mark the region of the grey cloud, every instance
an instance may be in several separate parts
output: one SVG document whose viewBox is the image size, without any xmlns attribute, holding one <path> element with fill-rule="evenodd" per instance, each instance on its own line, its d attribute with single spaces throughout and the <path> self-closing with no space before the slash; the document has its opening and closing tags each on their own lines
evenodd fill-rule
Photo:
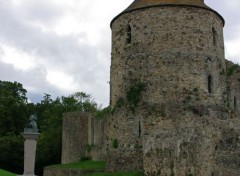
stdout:
<svg viewBox="0 0 240 176">
<path fill-rule="evenodd" d="M 19 9 L 24 16 L 27 20 L 31 20 L 39 22 L 44 24 L 51 25 L 61 17 L 64 15 L 64 9 L 62 6 L 58 6 L 57 4 L 50 3 L 52 2 L 48 0 L 42 0 L 38 1 L 34 0 L 27 0 L 29 1 L 25 1 L 25 3 L 21 4 L 20 7 L 22 9 Z"/>
<path fill-rule="evenodd" d="M 240 6 L 240 1 L 235 1 L 235 8 L 229 5 L 232 2 L 223 0 L 219 1 L 206 0 L 206 4 L 207 4 L 215 10 L 224 18 L 225 22 L 224 32 L 225 40 L 231 40 L 236 38 L 237 35 L 238 37 L 240 27 L 240 23 L 238 22 L 240 18 L 239 8 Z"/>
<path fill-rule="evenodd" d="M 20 19 L 19 20 L 15 13 L 11 13 L 11 8 L 6 5 L 4 6 L 0 6 L 0 21 L 1 19 L 0 28 L 0 39 L 1 41 L 27 52 L 46 58 L 47 57 L 49 61 L 53 60 L 55 62 L 56 57 L 60 62 L 62 61 L 67 61 L 69 56 L 70 57 L 75 54 L 79 55 L 79 53 L 84 56 L 86 55 L 91 48 L 88 44 L 84 43 L 81 46 L 78 41 L 78 37 L 85 38 L 85 34 L 80 34 L 77 36 L 59 36 L 54 33 L 43 33 L 41 30 L 30 25 L 25 21 Z M 88 53 L 93 53 L 92 51 Z"/>
<path fill-rule="evenodd" d="M 0 80 L 7 81 L 12 81 L 10 82 L 16 81 L 21 83 L 25 89 L 27 89 L 33 87 L 37 88 L 37 90 L 35 91 L 31 91 L 27 90 L 28 92 L 27 94 L 29 99 L 34 102 L 39 101 L 42 99 L 44 93 L 48 93 L 52 95 L 53 95 L 53 97 L 61 96 L 61 93 L 57 88 L 50 85 L 46 82 L 45 76 L 46 72 L 45 71 L 41 69 L 37 69 L 25 71 L 18 70 L 16 69 L 11 65 L 0 62 Z"/>
<path fill-rule="evenodd" d="M 109 71 L 104 72 L 109 69 L 109 61 L 108 61 L 110 53 L 109 49 L 110 44 L 105 46 L 105 44 L 94 47 L 86 42 L 86 34 L 82 33 L 77 35 L 59 36 L 54 33 L 44 33 L 39 29 L 30 25 L 28 22 L 18 18 L 17 14 L 12 11 L 11 6 L 7 3 L 3 3 L 0 6 L 0 42 L 1 42 L 33 55 L 37 63 L 39 63 L 39 70 L 43 71 L 47 68 L 50 68 L 58 70 L 72 76 L 79 87 L 83 87 L 83 90 L 78 91 L 84 91 L 88 93 L 92 93 L 95 98 L 106 105 L 108 94 L 106 91 L 109 85 L 105 84 L 109 78 Z M 46 73 L 37 73 L 37 70 L 18 73 L 20 72 L 11 68 L 8 71 L 11 74 L 5 77 L 1 76 L 0 79 L 17 80 L 25 85 L 30 87 L 33 86 L 44 92 L 47 91 L 54 94 L 58 93 L 66 94 L 66 91 L 61 91 L 55 87 L 46 82 Z M 102 56 L 108 58 L 101 59 Z M 79 42 L 79 38 L 81 38 L 81 42 Z M 108 51 L 104 53 L 102 50 Z M 5 73 L 8 72 L 5 68 Z M 105 39 L 103 37 L 103 44 Z M 96 88 L 97 92 L 95 93 Z M 45 68 L 43 68 L 44 64 Z"/>
</svg>

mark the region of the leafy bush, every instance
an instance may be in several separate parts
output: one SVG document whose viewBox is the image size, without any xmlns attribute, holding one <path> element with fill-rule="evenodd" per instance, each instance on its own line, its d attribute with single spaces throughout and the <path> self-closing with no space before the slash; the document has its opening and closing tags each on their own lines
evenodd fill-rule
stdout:
<svg viewBox="0 0 240 176">
<path fill-rule="evenodd" d="M 227 76 L 232 76 L 236 70 L 240 69 L 240 65 L 238 64 L 233 64 L 227 71 Z"/>
<path fill-rule="evenodd" d="M 88 144 L 86 148 L 87 152 L 89 153 L 93 150 L 94 146 L 95 145 L 90 145 Z"/>
<path fill-rule="evenodd" d="M 24 151 L 24 141 L 22 136 L 21 135 L 17 135 L 11 134 L 13 135 L 4 136 L 0 138 L 0 168 L 14 172 L 21 174 L 23 173 L 23 169 L 24 163 L 23 165 Z"/>
<path fill-rule="evenodd" d="M 112 142 L 112 147 L 115 149 L 119 148 L 118 147 L 118 143 L 117 139 L 113 139 Z"/>
<path fill-rule="evenodd" d="M 111 106 L 107 107 L 101 110 L 98 110 L 95 115 L 96 118 L 99 119 L 106 117 L 107 114 L 108 116 L 111 112 L 111 107 L 109 107 Z"/>
<path fill-rule="evenodd" d="M 146 84 L 142 82 L 134 82 L 134 83 L 127 91 L 126 96 L 131 109 L 134 113 L 135 110 L 134 109 L 136 108 L 141 99 L 141 92 L 146 90 Z"/>
</svg>

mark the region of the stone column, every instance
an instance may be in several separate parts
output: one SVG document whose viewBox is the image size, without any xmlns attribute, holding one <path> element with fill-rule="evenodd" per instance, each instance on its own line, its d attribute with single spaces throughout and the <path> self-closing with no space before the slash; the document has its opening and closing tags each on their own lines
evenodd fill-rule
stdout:
<svg viewBox="0 0 240 176">
<path fill-rule="evenodd" d="M 35 171 L 35 159 L 36 153 L 37 139 L 40 133 L 28 132 L 27 132 L 22 133 L 22 134 L 25 140 L 24 145 L 24 174 L 21 176 L 35 176 L 34 169 Z"/>
</svg>

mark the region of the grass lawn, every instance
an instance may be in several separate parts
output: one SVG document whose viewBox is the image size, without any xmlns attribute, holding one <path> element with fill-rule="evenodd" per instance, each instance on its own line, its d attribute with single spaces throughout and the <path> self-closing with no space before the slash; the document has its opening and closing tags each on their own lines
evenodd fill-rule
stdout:
<svg viewBox="0 0 240 176">
<path fill-rule="evenodd" d="M 53 165 L 48 167 L 63 169 L 75 169 L 96 170 L 104 170 L 106 165 L 106 162 L 104 161 L 99 161 L 86 160 L 86 161 L 77 162 L 75 163 L 65 164 Z M 84 176 L 141 176 L 144 175 L 140 172 L 130 172 L 122 173 L 124 172 L 114 173 L 96 172 L 97 173 L 88 174 Z"/>
<path fill-rule="evenodd" d="M 16 174 L 11 173 L 7 171 L 0 169 L 0 176 L 16 176 Z"/>
<path fill-rule="evenodd" d="M 66 168 L 79 169 L 83 169 L 87 170 L 96 169 L 104 169 L 106 165 L 106 162 L 104 161 L 99 161 L 85 160 L 87 161 L 83 161 L 74 163 L 67 164 L 53 165 L 49 167 L 64 169 Z"/>
</svg>

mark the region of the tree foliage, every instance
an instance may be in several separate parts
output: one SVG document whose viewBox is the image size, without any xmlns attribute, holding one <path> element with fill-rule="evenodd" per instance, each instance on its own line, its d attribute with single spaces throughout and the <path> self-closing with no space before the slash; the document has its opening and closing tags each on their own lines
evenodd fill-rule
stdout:
<svg viewBox="0 0 240 176">
<path fill-rule="evenodd" d="M 26 92 L 28 92 L 23 88 L 22 84 L 15 82 L 11 83 L 13 82 L 0 81 L 0 136 L 2 136 L 7 135 L 10 131 L 10 133 L 19 134 L 23 128 L 25 123 L 26 110 L 25 110 L 27 102 Z"/>
<path fill-rule="evenodd" d="M 0 168 L 11 171 L 14 171 L 14 173 L 22 174 L 23 170 L 23 140 L 21 135 L 17 135 L 13 134 L 12 135 L 8 135 L 6 136 L 0 137 Z"/>
<path fill-rule="evenodd" d="M 27 102 L 26 92 L 21 83 L 0 81 L 0 147 L 0 168 L 6 169 L 14 172 L 19 173 L 23 167 L 23 139 L 20 134 L 23 130 L 30 115 L 35 114 L 38 116 L 38 126 L 40 134 L 38 141 L 36 160 L 36 171 L 37 175 L 41 175 L 43 171 L 43 167 L 52 164 L 57 164 L 61 162 L 61 144 L 62 122 L 62 116 L 64 112 L 81 111 L 95 113 L 97 110 L 97 105 L 91 97 L 91 96 L 83 92 L 78 92 L 71 95 L 58 97 L 54 101 L 50 94 L 44 94 L 41 102 L 35 104 Z M 18 149 L 12 149 L 14 145 Z"/>
</svg>

